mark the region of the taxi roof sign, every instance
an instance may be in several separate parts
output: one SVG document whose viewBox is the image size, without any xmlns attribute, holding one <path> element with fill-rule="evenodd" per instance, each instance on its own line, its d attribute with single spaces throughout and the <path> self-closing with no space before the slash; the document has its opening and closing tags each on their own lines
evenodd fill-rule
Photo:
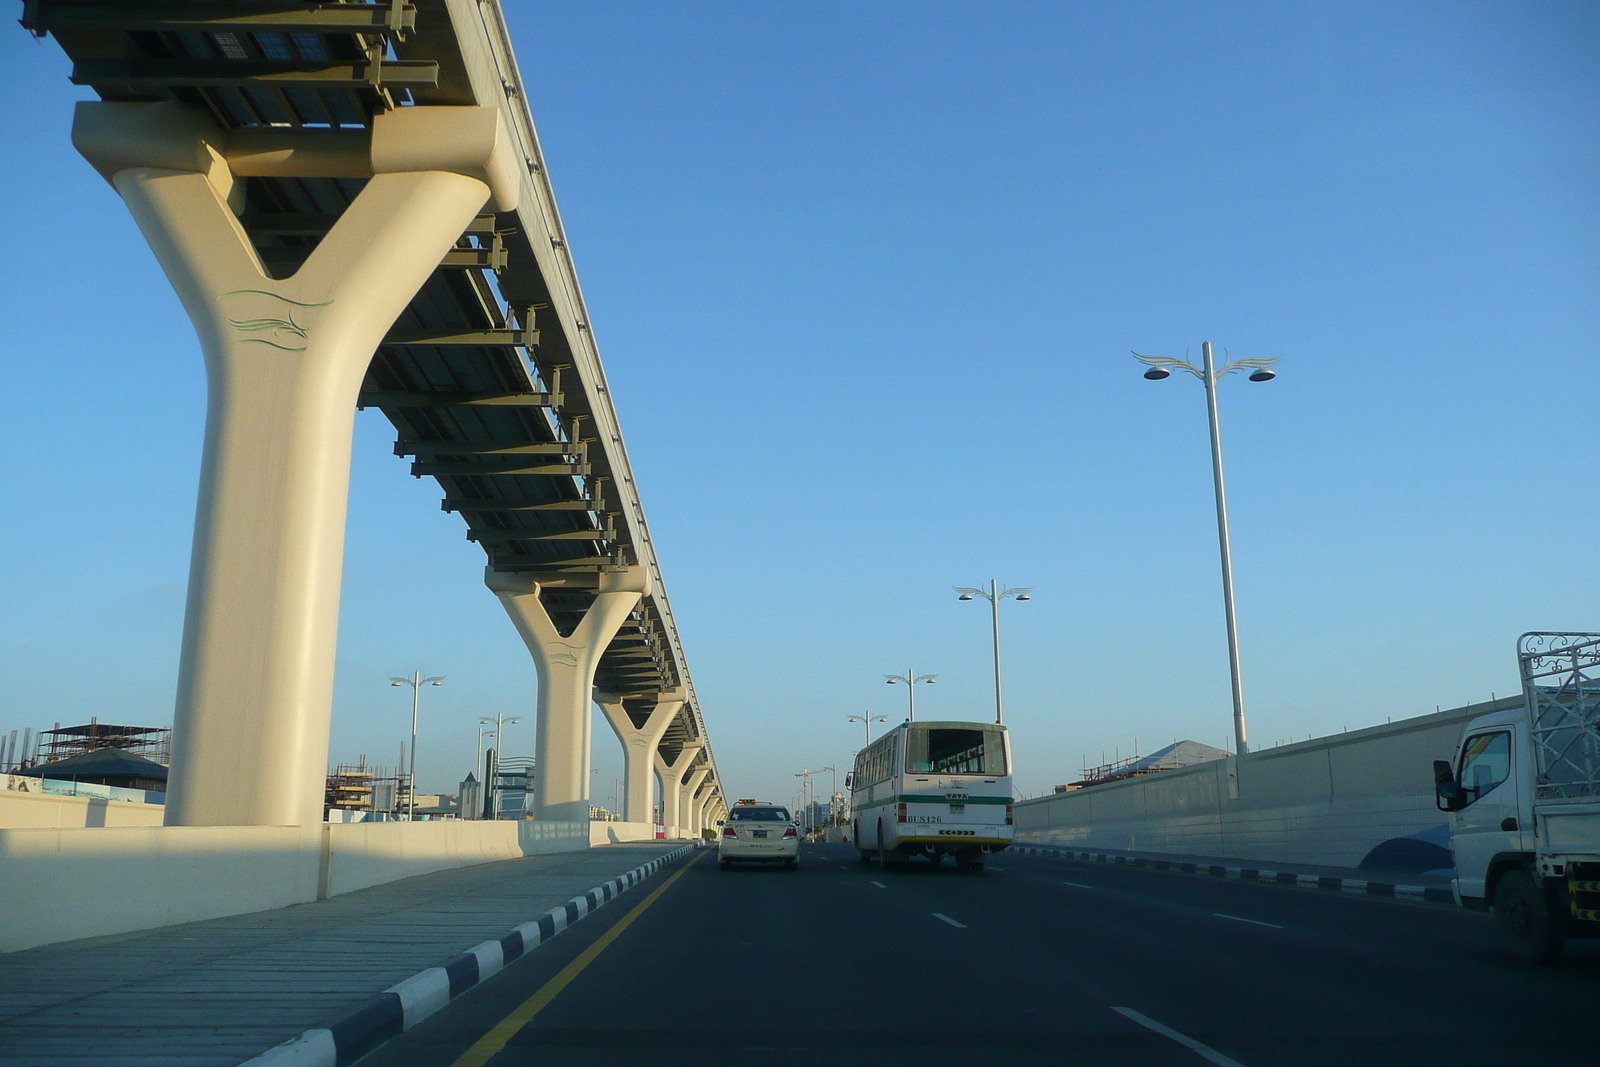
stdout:
<svg viewBox="0 0 1600 1067">
<path fill-rule="evenodd" d="M 757 803 L 757 801 L 753 799 L 741 799 L 736 802 L 737 805 L 753 805 Z"/>
</svg>

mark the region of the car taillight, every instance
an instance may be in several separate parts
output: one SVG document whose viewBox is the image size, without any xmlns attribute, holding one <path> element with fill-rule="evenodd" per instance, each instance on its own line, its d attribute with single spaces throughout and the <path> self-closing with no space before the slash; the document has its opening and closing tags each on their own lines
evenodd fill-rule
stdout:
<svg viewBox="0 0 1600 1067">
<path fill-rule="evenodd" d="M 903 824 L 907 822 L 907 803 L 899 803 L 897 806 L 897 822 Z"/>
<path fill-rule="evenodd" d="M 798 836 L 796 828 L 792 826 L 786 828 L 783 834 L 783 838 L 793 838 Z"/>
<path fill-rule="evenodd" d="M 722 836 L 726 838 L 733 838 L 737 836 L 734 828 L 730 825 L 725 825 L 723 829 Z"/>
<path fill-rule="evenodd" d="M 1009 804 L 1006 807 L 1006 812 L 1005 825 L 1013 825 L 1013 806 Z"/>
</svg>

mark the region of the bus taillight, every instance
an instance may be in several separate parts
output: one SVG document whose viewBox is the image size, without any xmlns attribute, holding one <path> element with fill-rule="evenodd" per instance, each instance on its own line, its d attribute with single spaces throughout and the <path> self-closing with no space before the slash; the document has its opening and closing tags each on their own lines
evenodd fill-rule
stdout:
<svg viewBox="0 0 1600 1067">
<path fill-rule="evenodd" d="M 1006 807 L 1006 812 L 1005 825 L 1013 825 L 1013 806 L 1009 803 Z"/>
<path fill-rule="evenodd" d="M 897 823 L 903 824 L 907 822 L 907 803 L 899 803 L 897 806 Z"/>
</svg>

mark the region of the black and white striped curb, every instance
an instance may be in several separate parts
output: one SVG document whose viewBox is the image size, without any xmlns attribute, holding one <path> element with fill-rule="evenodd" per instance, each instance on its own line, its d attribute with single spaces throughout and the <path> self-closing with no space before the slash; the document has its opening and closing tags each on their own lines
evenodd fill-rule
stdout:
<svg viewBox="0 0 1600 1067">
<path fill-rule="evenodd" d="M 1244 881 L 1318 888 L 1365 895 L 1455 905 L 1453 893 L 1447 889 L 1399 884 L 1258 868 L 1220 865 L 1114 854 L 1012 845 L 1008 851 L 1021 853 L 1109 863 L 1126 866 L 1239 879 Z"/>
<path fill-rule="evenodd" d="M 240 1067 L 345 1067 L 392 1037 L 410 1029 L 458 997 L 670 863 L 695 849 L 693 845 L 685 845 L 643 864 L 519 926 L 497 940 L 486 941 L 455 956 L 442 965 L 425 970 L 375 996 L 326 1026 L 312 1029 L 248 1061 Z"/>
</svg>

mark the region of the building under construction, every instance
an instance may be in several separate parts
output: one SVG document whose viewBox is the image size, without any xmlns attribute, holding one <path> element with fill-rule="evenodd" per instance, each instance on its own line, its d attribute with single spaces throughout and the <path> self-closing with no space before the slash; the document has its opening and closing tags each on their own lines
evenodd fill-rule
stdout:
<svg viewBox="0 0 1600 1067">
<path fill-rule="evenodd" d="M 326 778 L 325 817 L 330 809 L 394 814 L 406 810 L 410 796 L 410 781 L 405 772 L 367 764 L 363 755 L 357 764 L 338 764 Z"/>
<path fill-rule="evenodd" d="M 11 772 L 27 771 L 49 764 L 103 750 L 114 750 L 165 766 L 170 765 L 171 729 L 101 723 L 93 716 L 88 724 L 63 727 L 58 721 L 51 730 L 40 730 L 35 738 L 30 728 L 19 739 L 14 729 L 8 737 L 0 738 L 0 770 Z"/>
</svg>

